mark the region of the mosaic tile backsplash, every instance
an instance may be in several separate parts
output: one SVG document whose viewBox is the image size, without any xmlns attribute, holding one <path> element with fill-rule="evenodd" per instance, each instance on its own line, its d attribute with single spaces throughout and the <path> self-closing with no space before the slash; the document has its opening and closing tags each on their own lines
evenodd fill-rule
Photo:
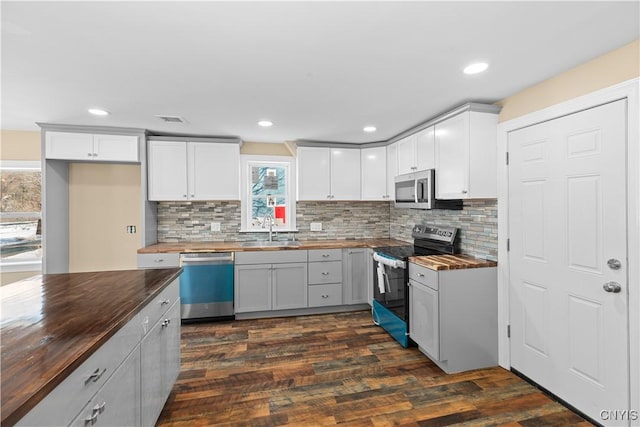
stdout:
<svg viewBox="0 0 640 427">
<path fill-rule="evenodd" d="M 392 203 L 380 201 L 335 201 L 297 202 L 297 226 L 299 231 L 295 237 L 300 240 L 352 239 L 369 238 L 393 238 L 410 242 L 412 225 L 419 223 L 459 227 L 461 253 L 497 261 L 497 201 L 493 199 L 464 201 L 464 210 L 428 210 L 396 209 Z M 158 202 L 158 242 L 242 241 L 267 239 L 266 233 L 239 233 L 241 220 L 240 201 L 209 201 L 205 202 Z M 310 232 L 310 222 L 322 222 L 323 231 L 318 232 Z M 210 222 L 221 222 L 221 232 L 211 232 Z M 286 240 L 287 234 L 283 233 L 278 238 Z"/>
<path fill-rule="evenodd" d="M 489 260 L 497 261 L 497 199 L 464 200 L 462 210 L 422 210 L 390 208 L 390 237 L 407 241 L 411 241 L 411 229 L 414 224 L 429 224 L 455 227 L 459 228 L 460 247 L 461 253 Z"/>
</svg>

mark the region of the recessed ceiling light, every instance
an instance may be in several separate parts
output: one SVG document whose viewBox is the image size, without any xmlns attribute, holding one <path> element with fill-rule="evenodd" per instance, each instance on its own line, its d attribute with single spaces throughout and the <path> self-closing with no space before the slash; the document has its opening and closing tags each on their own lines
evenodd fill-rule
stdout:
<svg viewBox="0 0 640 427">
<path fill-rule="evenodd" d="M 257 122 L 259 126 L 264 127 L 269 127 L 273 125 L 273 122 L 272 122 L 268 120 L 261 120 Z"/>
<path fill-rule="evenodd" d="M 378 129 L 374 126 L 365 126 L 363 129 L 364 132 L 368 132 L 369 133 L 374 132 Z"/>
<path fill-rule="evenodd" d="M 91 114 L 101 116 L 105 116 L 111 114 L 107 111 L 102 109 L 96 108 L 89 108 L 88 111 Z"/>
<path fill-rule="evenodd" d="M 474 63 L 470 64 L 464 68 L 463 72 L 468 75 L 480 73 L 488 69 L 488 63 L 484 62 L 476 62 L 478 63 Z"/>
</svg>

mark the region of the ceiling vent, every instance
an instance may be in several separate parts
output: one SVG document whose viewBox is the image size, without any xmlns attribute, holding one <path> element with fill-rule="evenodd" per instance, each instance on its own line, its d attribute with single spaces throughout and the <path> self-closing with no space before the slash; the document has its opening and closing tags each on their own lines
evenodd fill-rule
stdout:
<svg viewBox="0 0 640 427">
<path fill-rule="evenodd" d="M 168 123 L 185 123 L 186 121 L 185 119 L 179 116 L 158 115 L 154 116 L 162 120 L 163 122 Z"/>
</svg>

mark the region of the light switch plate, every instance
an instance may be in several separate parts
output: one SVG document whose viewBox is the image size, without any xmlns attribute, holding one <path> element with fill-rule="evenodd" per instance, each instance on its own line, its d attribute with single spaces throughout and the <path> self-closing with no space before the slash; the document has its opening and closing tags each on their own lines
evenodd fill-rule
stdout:
<svg viewBox="0 0 640 427">
<path fill-rule="evenodd" d="M 221 226 L 219 222 L 212 222 L 210 225 L 210 227 L 211 231 L 216 232 L 220 232 L 221 230 Z"/>
<path fill-rule="evenodd" d="M 310 223 L 310 231 L 322 231 L 322 223 L 320 222 L 314 222 Z"/>
</svg>

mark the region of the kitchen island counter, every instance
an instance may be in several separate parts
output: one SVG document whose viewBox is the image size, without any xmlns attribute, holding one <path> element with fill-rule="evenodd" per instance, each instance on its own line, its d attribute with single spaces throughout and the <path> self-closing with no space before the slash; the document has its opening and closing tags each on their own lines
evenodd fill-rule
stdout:
<svg viewBox="0 0 640 427">
<path fill-rule="evenodd" d="M 213 252 L 232 252 L 255 251 L 294 250 L 325 249 L 371 248 L 389 246 L 400 246 L 412 244 L 403 241 L 392 239 L 344 239 L 340 240 L 304 240 L 298 241 L 299 246 L 242 246 L 242 242 L 188 242 L 166 243 L 159 243 L 142 248 L 138 250 L 138 254 L 163 253 Z"/>
<path fill-rule="evenodd" d="M 182 268 L 116 271 L 60 274 L 35 276 L 3 287 L 0 299 L 1 315 L 0 319 L 1 355 L 1 425 L 13 425 L 18 421 L 96 351 L 179 276 Z"/>
</svg>

